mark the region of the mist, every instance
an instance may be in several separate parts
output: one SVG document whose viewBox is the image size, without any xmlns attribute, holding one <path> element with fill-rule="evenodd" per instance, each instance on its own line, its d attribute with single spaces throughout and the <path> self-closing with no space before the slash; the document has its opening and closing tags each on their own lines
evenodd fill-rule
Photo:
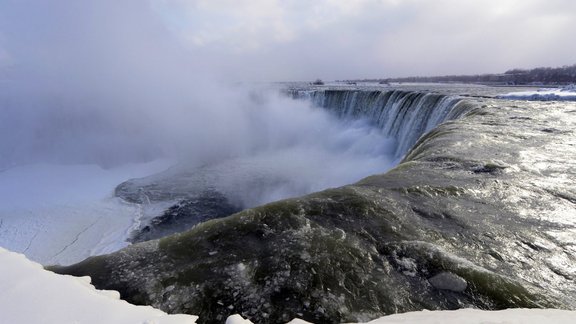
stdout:
<svg viewBox="0 0 576 324">
<path fill-rule="evenodd" d="M 0 68 L 0 170 L 27 164 L 96 164 L 103 168 L 114 168 L 127 163 L 140 163 L 166 158 L 189 168 L 239 164 L 250 167 L 237 168 L 238 174 L 229 175 L 222 187 L 234 187 L 241 205 L 249 206 L 349 183 L 374 173 L 385 171 L 391 164 L 394 143 L 366 122 L 341 121 L 306 103 L 282 97 L 276 91 L 260 87 L 241 85 L 223 79 L 220 67 L 207 64 L 181 45 L 152 8 L 143 1 L 110 1 L 84 2 L 59 0 L 50 2 L 10 1 L 0 4 L 0 49 L 3 54 Z M 274 180 L 259 188 L 243 180 L 257 168 Z"/>
</svg>

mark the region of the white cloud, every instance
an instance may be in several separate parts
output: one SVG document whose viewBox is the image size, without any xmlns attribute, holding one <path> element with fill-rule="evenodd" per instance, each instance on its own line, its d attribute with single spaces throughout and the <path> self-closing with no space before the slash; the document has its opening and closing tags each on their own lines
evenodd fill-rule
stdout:
<svg viewBox="0 0 576 324">
<path fill-rule="evenodd" d="M 171 24 L 189 48 L 209 57 L 208 62 L 220 66 L 225 65 L 227 72 L 235 78 L 278 79 L 297 79 L 396 76 L 400 75 L 497 72 L 514 67 L 573 64 L 576 45 L 568 40 L 576 37 L 576 2 L 567 0 L 473 0 L 465 1 L 443 0 L 436 1 L 416 0 L 323 0 L 315 1 L 293 0 L 282 1 L 278 0 L 157 0 Z M 234 62 L 240 62 L 239 66 L 234 67 Z"/>
<path fill-rule="evenodd" d="M 173 30 L 177 30 L 181 37 L 193 46 L 200 47 L 212 46 L 219 47 L 228 47 L 240 52 L 249 51 L 256 51 L 275 44 L 297 41 L 311 31 L 316 31 L 336 25 L 352 17 L 357 17 L 363 14 L 366 6 L 376 1 L 372 0 L 344 1 L 340 0 L 324 0 L 311 2 L 305 1 L 247 0 L 236 1 L 224 0 L 157 0 L 156 7 L 159 11 L 163 12 Z"/>
<path fill-rule="evenodd" d="M 236 80 L 290 80 L 333 79 L 414 75 L 455 74 L 498 72 L 517 67 L 554 66 L 575 63 L 576 43 L 571 41 L 576 35 L 576 1 L 568 0 L 401 0 L 154 0 L 148 0 L 162 17 L 165 24 L 188 50 L 188 57 L 197 69 L 222 78 Z M 174 44 L 166 36 L 140 27 L 124 14 L 130 10 L 142 14 L 145 1 L 123 1 L 118 4 L 128 10 L 94 13 L 90 26 L 99 26 L 96 34 L 72 26 L 58 33 L 47 34 L 35 40 L 33 48 L 10 48 L 0 43 L 0 64 L 14 63 L 29 55 L 45 55 L 46 60 L 78 61 L 79 66 L 95 66 L 94 62 L 82 62 L 79 57 L 95 58 L 79 52 L 59 53 L 59 48 L 69 48 L 74 41 L 73 51 L 101 51 L 98 64 L 108 64 L 105 58 L 126 57 L 127 64 L 145 63 L 152 70 L 157 51 Z M 0 10 L 0 34 L 4 20 L 13 21 L 19 14 L 27 19 L 19 25 L 19 34 L 11 39 L 24 39 L 33 29 L 42 35 L 43 24 L 83 26 L 67 13 L 87 4 L 59 0 L 46 4 L 22 5 L 17 0 L 0 5 L 6 8 L 18 7 L 22 11 L 5 18 Z M 106 31 L 108 48 L 104 49 L 99 44 L 102 30 Z M 63 21 L 49 20 L 39 14 L 43 10 Z M 130 44 L 129 52 L 124 52 L 125 43 Z M 48 46 L 63 41 L 65 46 Z M 49 50 L 40 53 L 38 48 Z"/>
<path fill-rule="evenodd" d="M 238 1 L 224 0 L 207 1 L 203 0 L 188 1 L 184 0 L 160 0 L 155 7 L 164 14 L 172 28 L 192 47 L 201 47 L 212 46 L 237 52 L 260 50 L 267 43 L 290 41 L 294 35 L 284 21 L 284 12 L 277 2 L 262 0 L 242 0 Z"/>
<path fill-rule="evenodd" d="M 11 56 L 8 52 L 8 51 L 0 47 L 0 67 L 7 66 L 11 65 L 12 61 Z"/>
</svg>

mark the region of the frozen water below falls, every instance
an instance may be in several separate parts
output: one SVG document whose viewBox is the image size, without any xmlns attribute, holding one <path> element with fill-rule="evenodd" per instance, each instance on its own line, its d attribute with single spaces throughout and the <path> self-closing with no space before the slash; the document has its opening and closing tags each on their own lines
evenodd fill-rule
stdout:
<svg viewBox="0 0 576 324">
<path fill-rule="evenodd" d="M 127 202 L 114 196 L 114 188 L 118 183 L 134 177 L 138 177 L 162 171 L 172 164 L 168 161 L 156 161 L 148 163 L 126 165 L 111 169 L 104 169 L 96 165 L 67 165 L 41 164 L 25 165 L 8 169 L 0 172 L 0 246 L 25 254 L 28 258 L 44 264 L 69 264 L 80 261 L 89 256 L 112 252 L 128 245 L 126 241 L 130 234 L 139 224 L 142 212 L 140 205 Z"/>
</svg>

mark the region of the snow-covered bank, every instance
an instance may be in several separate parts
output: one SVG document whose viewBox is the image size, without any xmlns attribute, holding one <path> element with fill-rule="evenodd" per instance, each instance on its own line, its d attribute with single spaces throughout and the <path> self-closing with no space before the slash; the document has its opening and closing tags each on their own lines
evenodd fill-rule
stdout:
<svg viewBox="0 0 576 324">
<path fill-rule="evenodd" d="M 83 324 L 98 323 L 125 324 L 138 323 L 175 324 L 195 323 L 197 317 L 190 315 L 168 315 L 161 311 L 148 306 L 136 306 L 120 300 L 118 292 L 97 290 L 91 285 L 89 277 L 80 278 L 56 274 L 45 270 L 38 264 L 28 260 L 23 255 L 0 248 L 0 319 L 0 323 L 20 324 L 25 323 L 79 323 Z M 576 312 L 561 310 L 523 309 L 512 309 L 500 311 L 485 311 L 469 309 L 463 309 L 455 311 L 424 311 L 386 316 L 370 322 L 374 324 L 434 323 L 503 324 L 539 324 L 543 322 L 562 324 L 574 323 Z M 253 323 L 237 315 L 228 317 L 227 324 L 244 324 Z M 296 319 L 290 324 L 299 324 L 308 322 Z"/>
<path fill-rule="evenodd" d="M 572 311 L 551 309 L 511 309 L 496 311 L 487 311 L 475 309 L 461 309 L 452 311 L 426 311 L 412 312 L 385 316 L 366 323 L 369 324 L 407 324 L 411 323 L 426 324 L 539 324 L 543 323 L 566 324 L 571 324 L 575 322 L 576 316 L 576 312 Z M 237 315 L 233 315 L 227 319 L 226 324 L 248 324 L 253 323 Z M 297 319 L 294 319 L 287 324 L 309 324 L 309 322 Z"/>
<path fill-rule="evenodd" d="M 428 324 L 532 324 L 551 323 L 558 324 L 570 324 L 575 322 L 576 316 L 576 312 L 572 311 L 551 309 L 510 309 L 498 311 L 486 311 L 475 309 L 461 309 L 452 311 L 424 311 L 390 315 L 368 322 L 370 324 L 405 324 L 409 323 Z M 299 320 L 293 320 L 288 324 L 304 324 L 308 322 Z M 246 324 L 239 321 L 235 322 L 234 321 L 226 324 Z"/>
<path fill-rule="evenodd" d="M 498 311 L 486 311 L 475 309 L 461 309 L 453 311 L 425 311 L 391 315 L 377 319 L 367 323 L 374 324 L 402 324 L 409 323 L 432 324 L 436 323 L 451 324 L 539 324 L 546 323 L 565 324 L 574 323 L 576 318 L 576 312 L 572 311 L 549 309 L 510 309 Z"/>
<path fill-rule="evenodd" d="M 536 91 L 529 91 L 513 92 L 499 96 L 500 99 L 522 100 L 545 101 L 576 101 L 576 85 L 572 85 L 562 88 L 548 88 L 540 89 Z"/>
<path fill-rule="evenodd" d="M 103 169 L 96 165 L 60 165 L 40 164 L 19 166 L 0 172 L 0 246 L 25 254 L 29 258 L 43 264 L 68 264 L 80 261 L 89 256 L 115 251 L 127 245 L 125 240 L 138 221 L 141 206 L 127 203 L 112 196 L 115 186 L 128 179 L 147 175 L 163 170 L 169 166 L 171 162 L 160 160 L 148 163 L 126 165 L 112 169 Z"/>
<path fill-rule="evenodd" d="M 22 255 L 0 248 L 0 323 L 22 324 L 27 323 L 79 323 L 83 324 L 116 323 L 124 323 L 129 324 L 138 323 L 177 324 L 195 323 L 197 317 L 189 315 L 170 315 L 149 306 L 136 306 L 120 300 L 118 292 L 97 290 L 90 284 L 89 277 L 80 278 L 69 276 L 59 275 L 43 269 L 40 265 L 28 260 Z"/>
</svg>

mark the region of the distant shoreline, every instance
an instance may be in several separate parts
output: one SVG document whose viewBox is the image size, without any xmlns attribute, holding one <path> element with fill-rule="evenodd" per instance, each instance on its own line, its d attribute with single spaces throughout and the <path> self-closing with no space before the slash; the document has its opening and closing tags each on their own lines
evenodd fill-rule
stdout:
<svg viewBox="0 0 576 324">
<path fill-rule="evenodd" d="M 529 87 L 552 87 L 563 86 L 576 83 L 576 64 L 573 65 L 553 68 L 549 67 L 543 67 L 531 69 L 514 69 L 498 74 L 458 75 L 432 76 L 419 76 L 387 78 L 339 80 L 342 82 L 377 82 L 382 84 L 397 83 L 452 83 L 475 84 L 485 85 L 497 87 L 501 86 L 520 87 L 524 86 Z"/>
</svg>

